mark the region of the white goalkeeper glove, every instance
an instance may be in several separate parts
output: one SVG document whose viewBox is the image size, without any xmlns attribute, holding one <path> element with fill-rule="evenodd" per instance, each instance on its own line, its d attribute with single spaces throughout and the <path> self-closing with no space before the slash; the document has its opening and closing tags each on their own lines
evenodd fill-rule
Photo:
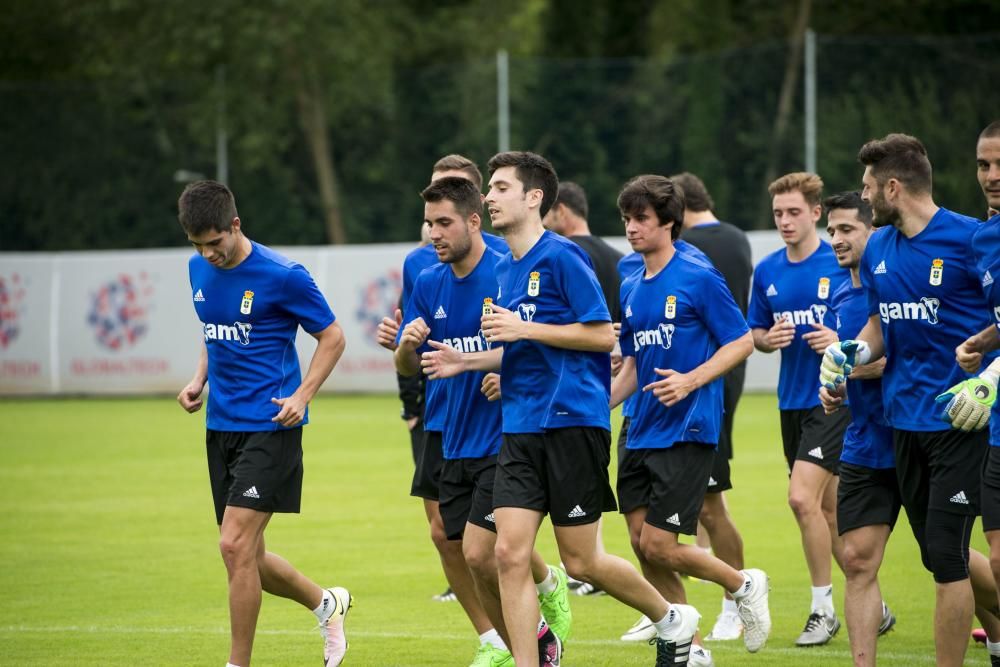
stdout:
<svg viewBox="0 0 1000 667">
<path fill-rule="evenodd" d="M 832 344 L 827 347 L 822 358 L 820 373 L 820 383 L 830 391 L 837 391 L 855 367 L 869 362 L 871 355 L 870 348 L 866 342 L 855 340 L 844 340 Z"/>
<path fill-rule="evenodd" d="M 941 419 L 949 423 L 953 428 L 965 431 L 979 431 L 987 425 L 992 407 L 996 400 L 998 379 L 1000 381 L 1000 358 L 978 376 L 958 383 L 934 399 L 938 405 L 944 404 Z"/>
</svg>

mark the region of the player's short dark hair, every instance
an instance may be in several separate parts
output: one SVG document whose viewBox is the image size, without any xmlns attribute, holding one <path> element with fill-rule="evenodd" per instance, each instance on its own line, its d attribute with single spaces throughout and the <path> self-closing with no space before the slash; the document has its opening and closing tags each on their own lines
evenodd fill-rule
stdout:
<svg viewBox="0 0 1000 667">
<path fill-rule="evenodd" d="M 514 167 L 516 176 L 524 185 L 525 192 L 534 189 L 542 190 L 543 196 L 539 211 L 540 216 L 544 217 L 551 208 L 556 199 L 559 188 L 559 181 L 555 169 L 548 160 L 537 154 L 524 151 L 509 151 L 496 154 L 491 158 L 488 164 L 488 169 L 491 176 L 498 169 L 505 167 Z"/>
<path fill-rule="evenodd" d="M 873 214 L 870 204 L 862 199 L 859 191 L 846 191 L 829 196 L 823 202 L 823 207 L 827 217 L 832 210 L 857 210 L 857 219 L 864 223 L 866 227 L 871 228 L 873 220 Z"/>
<path fill-rule="evenodd" d="M 454 176 L 450 176 L 435 180 L 420 193 L 424 201 L 430 203 L 436 203 L 444 200 L 451 201 L 454 205 L 456 210 L 463 218 L 467 219 L 474 213 L 481 213 L 482 207 L 482 199 L 480 191 L 471 181 L 465 178 Z"/>
<path fill-rule="evenodd" d="M 589 209 L 586 194 L 583 188 L 575 182 L 567 181 L 562 181 L 559 184 L 557 197 L 553 205 L 563 204 L 578 216 L 586 220 L 588 216 Z"/>
<path fill-rule="evenodd" d="M 980 134 L 978 139 L 996 138 L 1000 137 L 1000 120 L 996 120 L 986 126 Z"/>
<path fill-rule="evenodd" d="M 872 175 L 881 187 L 889 178 L 894 178 L 903 184 L 910 191 L 916 193 L 930 193 L 932 189 L 932 168 L 925 147 L 916 137 L 900 133 L 892 133 L 883 138 L 872 140 L 863 145 L 858 154 L 858 161 L 870 169 Z"/>
<path fill-rule="evenodd" d="M 460 171 L 466 174 L 470 180 L 474 183 L 477 189 L 481 191 L 483 183 L 482 175 L 477 165 L 469 159 L 459 154 L 449 154 L 439 159 L 434 165 L 432 169 L 432 173 L 438 173 L 448 171 Z"/>
<path fill-rule="evenodd" d="M 822 191 L 824 184 L 820 176 L 809 172 L 794 172 L 779 177 L 768 186 L 769 194 L 773 197 L 780 194 L 785 194 L 798 191 L 809 205 L 814 207 L 821 204 L 822 196 Z"/>
<path fill-rule="evenodd" d="M 714 202 L 702 180 L 697 176 L 688 172 L 683 172 L 669 177 L 676 187 L 680 187 L 683 193 L 687 209 L 696 212 L 711 211 L 714 207 Z"/>
<path fill-rule="evenodd" d="M 617 204 L 621 214 L 635 215 L 642 212 L 648 206 L 652 207 L 657 216 L 660 226 L 673 222 L 671 237 L 675 241 L 680 235 L 685 207 L 685 193 L 669 179 L 663 176 L 646 174 L 634 177 L 626 183 L 618 197 Z"/>
<path fill-rule="evenodd" d="M 224 184 L 210 180 L 202 180 L 188 184 L 178 199 L 178 221 L 189 236 L 198 236 L 211 230 L 222 232 L 231 230 L 233 221 L 238 215 L 233 194 Z"/>
</svg>

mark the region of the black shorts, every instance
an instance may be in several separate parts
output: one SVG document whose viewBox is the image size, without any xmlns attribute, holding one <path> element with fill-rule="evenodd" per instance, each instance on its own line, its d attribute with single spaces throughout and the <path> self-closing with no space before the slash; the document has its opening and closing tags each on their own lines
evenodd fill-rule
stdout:
<svg viewBox="0 0 1000 667">
<path fill-rule="evenodd" d="M 643 507 L 647 508 L 645 522 L 667 531 L 692 535 L 696 532 L 698 518 L 703 503 L 715 453 L 713 446 L 700 443 L 681 442 L 664 449 L 628 449 L 619 463 L 617 488 L 622 513 L 628 513 Z"/>
<path fill-rule="evenodd" d="M 895 468 L 877 469 L 845 462 L 840 462 L 837 507 L 838 531 L 840 535 L 852 530 L 867 526 L 886 524 L 894 528 L 901 505 L 901 498 Z"/>
<path fill-rule="evenodd" d="M 409 433 L 411 448 L 411 454 L 415 467 L 419 461 L 420 453 L 422 450 L 424 434 L 423 423 L 422 418 L 418 418 L 413 428 L 409 429 Z"/>
<path fill-rule="evenodd" d="M 731 468 L 729 458 L 721 454 L 721 449 L 716 449 L 711 471 L 707 484 L 706 493 L 719 493 L 732 489 Z M 626 456 L 627 444 L 627 437 L 631 419 L 627 417 L 622 420 L 617 447 L 619 467 Z"/>
<path fill-rule="evenodd" d="M 985 459 L 982 474 L 981 494 L 982 514 L 982 524 L 984 532 L 1000 530 L 1000 447 L 990 446 Z"/>
<path fill-rule="evenodd" d="M 568 526 L 589 524 L 599 520 L 602 512 L 615 510 L 617 506 L 608 478 L 608 466 L 610 462 L 610 435 L 608 431 L 595 427 L 571 427 L 549 430 L 542 433 L 505 434 L 498 459 L 494 490 L 494 508 L 513 507 L 529 509 L 549 514 L 553 525 Z"/>
<path fill-rule="evenodd" d="M 247 508 L 262 512 L 299 513 L 300 509 L 303 469 L 302 444 L 302 427 L 292 429 L 261 432 L 238 432 L 206 430 L 206 446 L 209 474 L 217 522 L 220 526 L 227 505 Z"/>
<path fill-rule="evenodd" d="M 982 469 L 988 446 L 988 433 L 984 431 L 970 433 L 957 430 L 922 432 L 894 430 L 893 435 L 897 474 L 903 503 L 911 524 L 925 525 L 928 509 L 959 515 L 974 516 L 979 514 Z"/>
<path fill-rule="evenodd" d="M 733 459 L 733 446 L 732 435 L 735 413 L 742 394 L 745 381 L 746 362 L 740 364 L 723 376 L 723 406 L 724 410 L 717 452 L 724 458 Z"/>
<path fill-rule="evenodd" d="M 423 437 L 420 448 L 411 485 L 410 495 L 434 501 L 439 500 L 439 488 L 443 458 L 443 436 L 441 431 L 423 431 Z"/>
<path fill-rule="evenodd" d="M 808 409 L 780 411 L 780 422 L 784 453 L 790 475 L 795 460 L 801 460 L 815 464 L 836 475 L 843 444 L 843 437 L 851 419 L 849 409 L 844 407 L 829 415 L 825 414 L 821 405 Z"/>
<path fill-rule="evenodd" d="M 449 540 L 461 540 L 467 522 L 496 533 L 493 511 L 493 489 L 497 459 L 496 455 L 490 457 L 466 459 L 445 459 L 442 466 L 440 481 L 439 507 L 446 535 Z"/>
</svg>

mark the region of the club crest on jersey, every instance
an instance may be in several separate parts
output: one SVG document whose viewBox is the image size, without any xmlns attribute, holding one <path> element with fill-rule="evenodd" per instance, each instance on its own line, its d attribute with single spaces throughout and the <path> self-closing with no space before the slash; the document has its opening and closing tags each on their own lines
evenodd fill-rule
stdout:
<svg viewBox="0 0 1000 667">
<path fill-rule="evenodd" d="M 665 306 L 665 319 L 674 319 L 676 315 L 677 298 L 673 295 L 669 295 L 666 299 Z"/>
<path fill-rule="evenodd" d="M 536 271 L 529 273 L 529 279 L 527 293 L 530 296 L 538 296 L 540 289 L 540 273 Z"/>
<path fill-rule="evenodd" d="M 489 315 L 493 313 L 493 299 L 489 297 L 485 297 L 483 301 L 482 308 L 482 315 L 484 316 Z"/>
<path fill-rule="evenodd" d="M 825 299 L 829 298 L 830 290 L 830 279 L 827 277 L 820 277 L 818 284 L 817 296 L 821 299 Z"/>
<path fill-rule="evenodd" d="M 939 286 L 942 284 L 943 272 L 943 265 L 944 263 L 942 259 L 933 259 L 931 267 L 929 281 L 930 285 L 935 286 Z"/>
<path fill-rule="evenodd" d="M 241 303 L 240 312 L 245 315 L 249 315 L 251 312 L 254 294 L 254 292 L 248 290 L 244 292 L 244 294 Z"/>
</svg>

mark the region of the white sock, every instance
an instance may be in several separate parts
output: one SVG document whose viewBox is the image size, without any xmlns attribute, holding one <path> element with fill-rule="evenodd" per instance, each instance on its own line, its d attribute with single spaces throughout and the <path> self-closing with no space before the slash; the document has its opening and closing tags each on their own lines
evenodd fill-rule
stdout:
<svg viewBox="0 0 1000 667">
<path fill-rule="evenodd" d="M 743 582 L 737 590 L 731 593 L 734 598 L 739 599 L 747 596 L 752 591 L 752 580 L 745 572 L 741 571 L 740 573 L 743 578 Z"/>
<path fill-rule="evenodd" d="M 337 602 L 334 596 L 328 590 L 324 590 L 322 599 L 319 605 L 313 612 L 321 623 L 327 620 L 337 609 Z"/>
<path fill-rule="evenodd" d="M 495 629 L 490 629 L 490 630 L 480 635 L 480 642 L 484 645 L 489 644 L 498 649 L 503 650 L 508 650 L 503 640 Z"/>
<path fill-rule="evenodd" d="M 832 594 L 832 584 L 827 586 L 811 587 L 812 593 L 812 603 L 811 612 L 824 613 L 832 617 L 835 613 Z"/>
<path fill-rule="evenodd" d="M 558 584 L 558 582 L 551 567 L 549 567 L 547 576 L 544 580 L 536 585 L 536 590 L 539 595 L 549 594 L 555 590 Z"/>
<path fill-rule="evenodd" d="M 735 600 L 731 600 L 727 598 L 723 598 L 722 607 L 723 613 L 737 613 L 737 605 Z"/>
<path fill-rule="evenodd" d="M 663 638 L 667 637 L 681 622 L 681 616 L 674 606 L 671 606 L 665 616 L 658 621 L 654 621 L 653 624 L 656 629 L 658 637 Z"/>
<path fill-rule="evenodd" d="M 232 663 L 227 662 L 226 667 L 240 667 L 237 665 L 235 665 Z"/>
<path fill-rule="evenodd" d="M 994 656 L 1000 656 L 1000 642 L 992 642 L 987 637 L 986 645 L 989 655 Z"/>
</svg>

